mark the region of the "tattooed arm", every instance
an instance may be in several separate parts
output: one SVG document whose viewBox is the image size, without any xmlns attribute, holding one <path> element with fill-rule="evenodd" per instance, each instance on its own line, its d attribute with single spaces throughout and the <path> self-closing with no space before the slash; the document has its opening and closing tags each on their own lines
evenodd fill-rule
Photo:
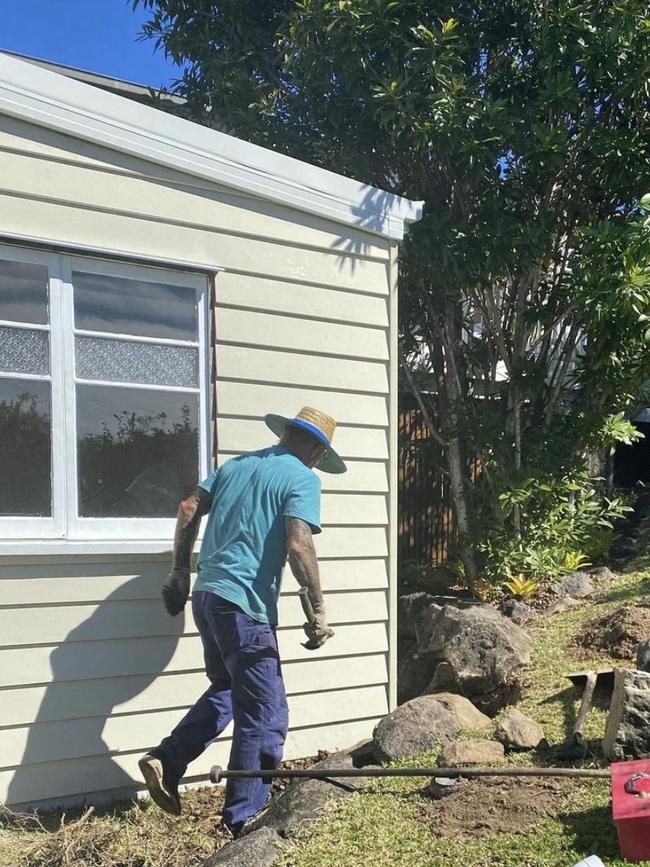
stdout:
<svg viewBox="0 0 650 867">
<path fill-rule="evenodd" d="M 191 557 L 202 517 L 210 511 L 212 500 L 211 494 L 201 487 L 197 487 L 190 497 L 179 504 L 174 540 L 173 561 L 173 568 L 190 569 Z"/>
<path fill-rule="evenodd" d="M 294 517 L 285 517 L 285 526 L 287 541 L 287 555 L 292 572 L 300 586 L 306 590 L 314 614 L 303 627 L 309 641 L 304 646 L 310 650 L 316 650 L 335 634 L 328 626 L 325 604 L 320 584 L 318 563 L 313 543 L 312 532 L 308 523 Z"/>
<path fill-rule="evenodd" d="M 189 595 L 191 557 L 201 521 L 201 517 L 209 512 L 212 501 L 211 495 L 204 488 L 197 487 L 191 496 L 179 504 L 174 541 L 172 568 L 171 572 L 161 591 L 164 604 L 169 614 L 175 616 L 183 610 Z"/>
<path fill-rule="evenodd" d="M 299 585 L 307 589 L 309 599 L 315 610 L 324 603 L 320 582 L 318 563 L 314 546 L 311 529 L 308 523 L 298 518 L 285 517 L 285 527 L 287 542 L 287 556 L 291 570 Z"/>
</svg>

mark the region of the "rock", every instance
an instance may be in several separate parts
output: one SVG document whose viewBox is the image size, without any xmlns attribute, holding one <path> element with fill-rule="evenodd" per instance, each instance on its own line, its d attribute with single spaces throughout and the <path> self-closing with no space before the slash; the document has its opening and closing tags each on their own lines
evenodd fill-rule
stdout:
<svg viewBox="0 0 650 867">
<path fill-rule="evenodd" d="M 221 865 L 228 867 L 271 867 L 277 860 L 281 843 L 280 839 L 275 832 L 267 828 L 261 828 L 228 844 L 219 850 L 204 861 L 202 867 L 217 867 Z"/>
<path fill-rule="evenodd" d="M 636 669 L 644 672 L 650 672 L 650 638 L 648 638 L 638 644 L 636 656 Z"/>
<path fill-rule="evenodd" d="M 425 795 L 435 800 L 438 800 L 452 794 L 456 794 L 461 788 L 466 781 L 462 778 L 456 778 L 438 777 L 432 779 L 424 791 Z"/>
<path fill-rule="evenodd" d="M 520 749 L 524 750 L 537 748 L 544 740 L 544 732 L 541 726 L 533 720 L 515 708 L 509 708 L 500 720 L 496 727 L 495 736 L 507 749 L 512 750 Z"/>
<path fill-rule="evenodd" d="M 357 790 L 356 780 L 343 779 L 339 781 L 345 788 L 333 785 L 327 781 L 305 778 L 299 778 L 291 781 L 283 793 L 271 800 L 268 806 L 255 817 L 246 828 L 246 835 L 261 828 L 269 829 L 283 837 L 289 832 L 317 818 L 328 799 L 340 797 Z M 341 769 L 353 768 L 353 758 L 349 752 L 342 752 L 331 755 L 314 765 L 315 769 L 330 769 L 334 772 Z M 336 779 L 335 772 L 331 778 Z"/>
<path fill-rule="evenodd" d="M 636 670 L 620 669 L 615 672 L 614 687 L 602 745 L 606 758 L 613 761 L 642 758 L 650 756 L 650 674 Z"/>
<path fill-rule="evenodd" d="M 585 572 L 578 571 L 566 576 L 560 581 L 552 586 L 552 591 L 561 596 L 567 595 L 573 598 L 581 598 L 589 596 L 595 592 L 595 588 L 591 576 Z"/>
<path fill-rule="evenodd" d="M 485 713 L 493 714 L 507 704 L 516 701 L 520 692 L 520 678 L 523 668 L 530 660 L 530 639 L 522 629 L 500 613 L 491 605 L 477 604 L 461 609 L 449 604 L 443 608 L 431 606 L 421 612 L 416 624 L 419 656 L 430 659 L 435 674 L 425 692 L 433 693 L 443 690 L 460 693 Z"/>
<path fill-rule="evenodd" d="M 418 615 L 421 610 L 431 604 L 433 598 L 425 592 L 417 592 L 400 596 L 398 602 L 398 637 L 405 638 L 415 639 L 415 622 Z"/>
<path fill-rule="evenodd" d="M 588 574 L 595 580 L 600 583 L 610 583 L 616 580 L 617 578 L 616 574 L 606 566 L 601 566 L 599 567 L 595 567 L 588 570 Z"/>
<path fill-rule="evenodd" d="M 417 653 L 417 643 L 415 639 L 399 638 L 398 643 L 397 677 L 398 697 L 398 703 L 402 703 L 420 695 L 432 677 L 432 666 L 430 660 L 420 658 Z"/>
<path fill-rule="evenodd" d="M 439 693 L 434 695 L 421 696 L 405 703 L 397 708 L 378 723 L 373 734 L 373 751 L 377 760 L 383 762 L 399 759 L 435 748 L 440 742 L 453 737 L 455 733 L 461 730 L 484 730 L 492 727 L 488 717 L 478 711 L 468 700 L 457 694 Z"/>
<path fill-rule="evenodd" d="M 546 609 L 545 613 L 551 615 L 565 612 L 574 608 L 578 607 L 580 603 L 575 599 L 567 595 L 562 596 Z"/>
<path fill-rule="evenodd" d="M 501 606 L 501 612 L 513 622 L 517 625 L 522 626 L 531 620 L 535 617 L 535 613 L 533 609 L 525 603 L 519 600 L 510 598 L 505 600 Z"/>
<path fill-rule="evenodd" d="M 486 740 L 464 740 L 462 741 L 453 741 L 445 747 L 438 762 L 439 767 L 457 767 L 467 765 L 489 765 L 503 760 L 505 752 L 503 744 L 496 741 Z"/>
</svg>

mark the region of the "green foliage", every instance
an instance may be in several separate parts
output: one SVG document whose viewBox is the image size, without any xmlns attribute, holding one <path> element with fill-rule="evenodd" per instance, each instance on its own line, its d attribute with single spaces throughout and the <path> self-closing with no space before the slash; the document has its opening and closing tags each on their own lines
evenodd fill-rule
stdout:
<svg viewBox="0 0 650 867">
<path fill-rule="evenodd" d="M 503 576 L 521 575 L 539 581 L 551 579 L 590 565 L 590 560 L 604 556 L 615 539 L 614 523 L 632 510 L 623 497 L 606 497 L 602 491 L 603 479 L 590 479 L 583 470 L 558 478 L 551 476 L 543 480 L 527 479 L 517 487 L 505 490 L 499 497 L 504 517 L 509 517 L 516 506 L 520 508 L 521 532 L 518 538 L 502 526 L 479 542 L 478 546 L 484 557 L 482 575 L 493 584 L 507 586 Z"/>
<path fill-rule="evenodd" d="M 582 552 L 570 551 L 566 553 L 563 563 L 561 566 L 561 571 L 566 574 L 570 574 L 582 569 L 586 568 L 592 565 L 591 561 Z"/>
<path fill-rule="evenodd" d="M 644 434 L 638 430 L 626 416 L 624 411 L 609 415 L 603 418 L 599 426 L 593 428 L 586 439 L 588 444 L 598 448 L 605 448 L 613 455 L 617 446 L 622 444 L 631 445 L 635 442 L 644 438 Z"/>
<path fill-rule="evenodd" d="M 588 450 L 613 448 L 635 436 L 623 415 L 650 374 L 650 195 L 643 195 L 650 187 L 650 11 L 646 0 L 607 3 L 561 0 L 555 3 L 441 0 L 133 0 L 152 11 L 143 33 L 187 69 L 177 87 L 196 119 L 395 193 L 425 200 L 425 218 L 413 228 L 402 250 L 400 300 L 401 351 L 414 375 L 412 385 L 426 405 L 444 450 L 459 531 L 459 552 L 469 584 L 477 580 L 476 555 L 500 549 L 508 560 L 511 542 L 519 555 L 556 563 L 575 550 L 594 556 L 588 546 L 602 517 L 617 512 L 616 504 L 560 488 L 586 465 Z M 384 194 L 368 191 L 368 205 L 381 206 Z M 354 242 L 340 241 L 343 251 L 356 250 Z"/>
<path fill-rule="evenodd" d="M 535 595 L 540 586 L 540 579 L 527 577 L 521 573 L 512 576 L 503 582 L 503 586 L 515 597 L 525 600 Z"/>
</svg>

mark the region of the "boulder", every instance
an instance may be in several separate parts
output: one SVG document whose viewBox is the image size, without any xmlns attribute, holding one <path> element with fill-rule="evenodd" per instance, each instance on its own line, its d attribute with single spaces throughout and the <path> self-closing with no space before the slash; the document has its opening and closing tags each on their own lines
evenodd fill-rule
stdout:
<svg viewBox="0 0 650 867">
<path fill-rule="evenodd" d="M 637 647 L 636 658 L 636 669 L 644 672 L 650 672 L 650 637 L 639 643 Z"/>
<path fill-rule="evenodd" d="M 549 615 L 563 613 L 579 606 L 580 603 L 575 599 L 570 596 L 566 595 L 560 597 L 545 610 L 545 613 Z"/>
<path fill-rule="evenodd" d="M 408 594 L 399 597 L 398 604 L 398 637 L 405 638 L 415 639 L 415 622 L 417 617 L 421 610 L 431 604 L 433 598 L 425 592 L 417 592 Z"/>
<path fill-rule="evenodd" d="M 491 727 L 491 720 L 475 708 L 468 700 L 457 694 L 439 693 L 413 699 L 398 707 L 378 723 L 373 734 L 373 751 L 377 760 L 383 762 L 392 761 L 434 749 L 442 741 L 450 739 L 460 730 L 485 730 Z"/>
<path fill-rule="evenodd" d="M 501 611 L 503 615 L 507 617 L 518 626 L 522 626 L 531 620 L 535 617 L 535 611 L 527 604 L 517 599 L 509 598 L 504 601 L 501 606 Z"/>
<path fill-rule="evenodd" d="M 271 800 L 268 806 L 254 817 L 246 826 L 245 835 L 263 828 L 284 837 L 291 831 L 317 818 L 328 799 L 340 797 L 355 791 L 359 787 L 356 780 L 342 777 L 340 786 L 333 785 L 325 780 L 302 778 L 295 778 L 281 794 Z M 335 770 L 354 768 L 353 758 L 349 751 L 331 755 L 314 765 L 315 769 L 333 770 L 332 779 L 336 780 Z"/>
<path fill-rule="evenodd" d="M 493 740 L 463 740 L 450 742 L 444 749 L 438 762 L 439 767 L 457 767 L 469 765 L 489 765 L 503 761 L 505 753 L 503 744 Z"/>
<path fill-rule="evenodd" d="M 261 828 L 228 844 L 206 859 L 201 867 L 218 867 L 222 865 L 226 867 L 271 867 L 278 859 L 280 839 L 274 831 L 266 828 Z"/>
<path fill-rule="evenodd" d="M 525 750 L 537 748 L 544 740 L 544 732 L 541 726 L 533 720 L 515 708 L 509 708 L 502 717 L 496 726 L 495 737 L 500 742 L 509 750 Z"/>
<path fill-rule="evenodd" d="M 595 580 L 600 583 L 610 583 L 616 580 L 617 576 L 613 571 L 606 566 L 600 566 L 589 569 L 588 574 Z"/>
<path fill-rule="evenodd" d="M 463 695 L 485 713 L 494 714 L 504 706 L 517 700 L 520 692 L 520 678 L 524 667 L 530 660 L 530 639 L 522 629 L 490 605 L 477 604 L 461 609 L 450 604 L 444 607 L 430 606 L 422 611 L 416 623 L 416 631 L 419 656 L 431 660 L 434 675 L 425 692 L 435 693 L 443 690 Z"/>
<path fill-rule="evenodd" d="M 595 587 L 592 578 L 588 573 L 582 571 L 578 571 L 571 574 L 567 575 L 560 581 L 553 585 L 551 589 L 555 593 L 560 596 L 567 595 L 575 599 L 586 597 L 592 595 L 595 591 Z"/>
<path fill-rule="evenodd" d="M 614 687 L 602 745 L 606 758 L 613 761 L 650 757 L 650 674 L 636 670 L 620 669 L 615 672 Z"/>
<path fill-rule="evenodd" d="M 398 702 L 401 704 L 421 694 L 432 677 L 432 668 L 431 661 L 420 657 L 417 652 L 417 643 L 414 639 L 398 638 L 397 673 Z"/>
</svg>

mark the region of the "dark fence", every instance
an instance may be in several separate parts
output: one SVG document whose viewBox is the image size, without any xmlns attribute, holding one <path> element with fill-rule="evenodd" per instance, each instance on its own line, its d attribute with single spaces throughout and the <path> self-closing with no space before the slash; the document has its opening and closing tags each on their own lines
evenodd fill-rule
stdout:
<svg viewBox="0 0 650 867">
<path fill-rule="evenodd" d="M 445 562 L 455 535 L 455 526 L 448 479 L 443 473 L 440 449 L 430 435 L 419 409 L 413 407 L 408 399 L 401 399 L 399 420 L 399 465 L 398 488 L 399 517 L 398 530 L 398 553 L 401 563 L 415 562 L 427 565 L 437 565 Z"/>
</svg>

